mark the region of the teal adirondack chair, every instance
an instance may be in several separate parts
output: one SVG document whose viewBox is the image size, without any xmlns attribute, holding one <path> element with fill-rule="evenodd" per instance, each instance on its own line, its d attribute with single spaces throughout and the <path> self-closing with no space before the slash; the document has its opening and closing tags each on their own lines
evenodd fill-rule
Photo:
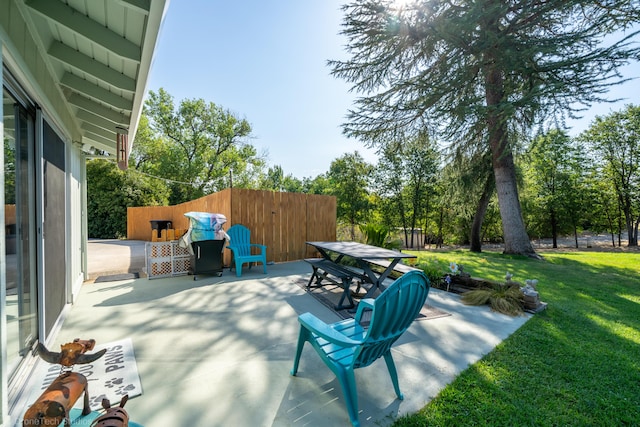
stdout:
<svg viewBox="0 0 640 427">
<path fill-rule="evenodd" d="M 228 229 L 227 233 L 230 238 L 230 241 L 226 248 L 232 251 L 237 277 L 241 277 L 243 263 L 260 262 L 263 264 L 263 269 L 265 274 L 267 273 L 266 264 L 266 246 L 261 244 L 256 244 L 250 243 L 250 230 L 246 227 L 237 223 Z M 261 253 L 252 253 L 252 248 L 258 248 Z"/>
<path fill-rule="evenodd" d="M 404 397 L 399 388 L 397 373 L 390 349 L 392 345 L 406 330 L 418 315 L 426 300 L 430 287 L 429 279 L 420 271 L 413 271 L 405 274 L 394 282 L 376 299 L 364 299 L 359 303 L 355 319 L 349 319 L 331 324 L 326 324 L 310 313 L 301 314 L 298 319 L 301 326 L 293 368 L 290 373 L 295 376 L 298 370 L 299 361 L 305 342 L 309 342 L 329 368 L 335 373 L 341 385 L 352 426 L 359 426 L 357 393 L 354 370 L 368 366 L 380 357 L 384 357 L 397 396 L 401 401 Z M 361 325 L 363 310 L 372 310 L 370 322 L 366 328 Z"/>
</svg>

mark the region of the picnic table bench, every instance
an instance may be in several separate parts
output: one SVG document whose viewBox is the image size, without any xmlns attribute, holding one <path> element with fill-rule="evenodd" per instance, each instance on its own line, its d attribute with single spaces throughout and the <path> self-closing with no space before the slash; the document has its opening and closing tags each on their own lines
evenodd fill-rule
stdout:
<svg viewBox="0 0 640 427">
<path fill-rule="evenodd" d="M 350 286 L 354 278 L 358 278 L 362 281 L 366 281 L 367 277 L 362 273 L 352 268 L 336 263 L 329 259 L 323 258 L 311 258 L 303 260 L 312 266 L 313 272 L 307 286 L 309 288 L 322 286 L 322 281 L 326 280 L 336 284 L 343 288 L 343 292 L 338 304 L 334 307 L 337 310 L 347 309 L 355 307 L 351 294 Z M 330 277 L 329 274 L 339 280 L 339 282 Z M 347 305 L 343 304 L 345 300 L 349 301 Z M 316 284 L 312 285 L 315 278 Z"/>
<path fill-rule="evenodd" d="M 358 291 L 362 284 L 367 283 L 371 284 L 363 298 L 374 298 L 377 291 L 382 291 L 382 284 L 402 259 L 407 258 L 417 258 L 413 255 L 356 242 L 312 242 L 305 242 L 316 249 L 323 258 L 316 258 L 304 259 L 313 267 L 313 273 L 309 282 L 308 287 L 316 278 L 316 284 L 320 287 L 324 278 L 343 287 L 343 293 L 336 310 L 354 307 L 349 287 L 354 278 L 359 278 Z M 357 268 L 348 266 L 341 263 L 344 257 L 351 258 L 357 264 Z M 383 272 L 372 269 L 372 261 L 383 267 Z M 341 282 L 333 281 L 329 275 L 337 278 Z M 349 302 L 349 306 L 342 304 L 346 298 Z"/>
<path fill-rule="evenodd" d="M 421 269 L 404 264 L 398 263 L 393 268 L 394 271 L 401 273 L 407 273 L 411 271 L 422 271 Z M 392 263 L 388 260 L 374 259 L 366 259 L 363 260 L 373 265 L 379 266 L 385 268 L 390 267 L 388 266 Z"/>
</svg>

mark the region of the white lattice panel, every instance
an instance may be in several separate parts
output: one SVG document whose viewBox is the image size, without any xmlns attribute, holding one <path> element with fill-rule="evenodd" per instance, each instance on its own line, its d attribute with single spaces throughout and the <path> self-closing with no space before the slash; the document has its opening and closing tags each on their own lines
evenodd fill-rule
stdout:
<svg viewBox="0 0 640 427">
<path fill-rule="evenodd" d="M 183 248 L 178 245 L 178 241 L 172 241 L 168 242 L 148 242 L 146 245 L 146 264 L 148 279 L 164 277 L 168 277 L 187 274 L 190 268 L 190 254 L 187 248 Z"/>
<path fill-rule="evenodd" d="M 190 258 L 175 258 L 173 261 L 173 274 L 176 275 L 186 274 L 190 271 L 191 263 Z"/>
<path fill-rule="evenodd" d="M 168 258 L 172 256 L 172 242 L 155 242 L 150 244 L 150 253 L 147 255 L 153 258 Z"/>
<path fill-rule="evenodd" d="M 174 257 L 178 258 L 179 257 L 190 257 L 191 255 L 187 248 L 184 248 L 180 246 L 176 243 L 173 247 L 174 252 L 173 253 Z"/>
<path fill-rule="evenodd" d="M 170 260 L 163 260 L 159 261 L 151 259 L 149 263 L 148 270 L 149 268 L 148 275 L 149 278 L 168 277 L 172 275 L 172 265 Z"/>
</svg>

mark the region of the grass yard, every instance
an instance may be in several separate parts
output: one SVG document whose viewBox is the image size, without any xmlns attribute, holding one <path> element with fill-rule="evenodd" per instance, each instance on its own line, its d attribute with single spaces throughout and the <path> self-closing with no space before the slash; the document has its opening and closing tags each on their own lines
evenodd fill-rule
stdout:
<svg viewBox="0 0 640 427">
<path fill-rule="evenodd" d="M 397 419 L 395 426 L 640 426 L 640 252 L 541 252 L 545 261 L 491 252 L 476 254 L 465 251 L 443 252 L 416 252 L 420 259 L 439 264 L 445 272 L 450 262 L 455 261 L 474 277 L 504 281 L 506 271 L 513 273 L 513 280 L 539 279 L 538 290 L 542 300 L 549 304 L 546 310 L 536 315 L 514 334 L 481 360 L 468 368 L 418 413 Z"/>
</svg>

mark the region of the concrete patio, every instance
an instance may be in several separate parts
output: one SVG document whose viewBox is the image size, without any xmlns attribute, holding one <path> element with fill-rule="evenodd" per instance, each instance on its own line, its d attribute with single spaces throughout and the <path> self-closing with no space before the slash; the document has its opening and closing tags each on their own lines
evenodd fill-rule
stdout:
<svg viewBox="0 0 640 427">
<path fill-rule="evenodd" d="M 93 338 L 102 343 L 131 337 L 144 393 L 129 401 L 126 408 L 132 420 L 149 427 L 183 426 L 303 426 L 350 425 L 339 383 L 310 346 L 305 347 L 297 377 L 290 376 L 298 330 L 297 315 L 309 311 L 328 322 L 338 321 L 338 317 L 295 284 L 297 280 L 309 277 L 311 272 L 308 263 L 300 261 L 269 265 L 265 276 L 259 267 L 248 270 L 239 278 L 225 270 L 222 277 L 201 276 L 196 282 L 191 275 L 151 280 L 146 278 L 102 283 L 85 283 L 57 338 L 56 347 L 77 337 Z M 529 316 L 514 318 L 492 312 L 486 307 L 469 307 L 462 304 L 457 295 L 432 289 L 426 302 L 450 313 L 448 317 L 416 321 L 394 347 L 393 352 L 405 401 L 397 400 L 383 360 L 356 372 L 362 426 L 389 426 L 398 416 L 419 410 L 470 364 L 474 363 L 527 321 Z M 115 271 L 114 263 L 108 263 L 108 271 Z"/>
</svg>

